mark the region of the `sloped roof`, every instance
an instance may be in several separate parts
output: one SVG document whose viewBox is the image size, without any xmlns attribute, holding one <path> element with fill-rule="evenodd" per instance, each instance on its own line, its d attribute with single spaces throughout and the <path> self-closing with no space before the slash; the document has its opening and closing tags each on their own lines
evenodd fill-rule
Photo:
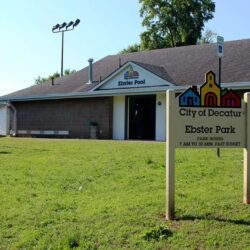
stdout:
<svg viewBox="0 0 250 250">
<path fill-rule="evenodd" d="M 169 75 L 164 67 L 156 65 L 149 64 L 133 61 L 131 61 L 142 67 L 150 72 L 154 74 L 171 83 L 173 83 L 173 80 Z"/>
<path fill-rule="evenodd" d="M 107 56 L 93 64 L 93 75 L 94 83 L 88 85 L 88 67 L 70 75 L 55 80 L 53 86 L 49 83 L 33 86 L 4 96 L 4 99 L 16 97 L 43 96 L 56 94 L 85 93 L 96 86 L 100 80 L 107 77 L 119 68 L 119 59 L 122 64 L 132 61 L 161 77 L 178 86 L 200 84 L 204 83 L 206 73 L 211 70 L 218 75 L 218 60 L 216 52 L 217 44 L 205 44 L 203 45 L 197 45 L 163 49 L 132 53 L 120 55 Z M 222 83 L 250 82 L 250 39 L 225 42 L 225 55 L 222 60 Z"/>
</svg>

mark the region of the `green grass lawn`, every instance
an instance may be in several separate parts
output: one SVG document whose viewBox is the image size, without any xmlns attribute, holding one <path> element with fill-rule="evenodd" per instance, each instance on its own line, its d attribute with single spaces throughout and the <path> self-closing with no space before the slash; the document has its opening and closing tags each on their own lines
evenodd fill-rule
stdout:
<svg viewBox="0 0 250 250">
<path fill-rule="evenodd" d="M 188 149 L 176 150 L 176 221 L 168 222 L 164 221 L 165 207 L 165 143 L 71 140 L 61 140 L 1 138 L 0 144 L 0 249 L 69 249 L 73 248 L 86 249 L 250 249 L 250 206 L 242 204 L 243 194 L 243 150 L 221 149 L 221 158 L 217 158 L 216 149 L 206 150 Z"/>
</svg>

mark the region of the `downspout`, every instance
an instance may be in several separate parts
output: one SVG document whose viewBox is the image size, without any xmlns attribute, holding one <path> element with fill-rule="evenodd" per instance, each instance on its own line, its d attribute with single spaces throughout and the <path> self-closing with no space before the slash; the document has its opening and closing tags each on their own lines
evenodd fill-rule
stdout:
<svg viewBox="0 0 250 250">
<path fill-rule="evenodd" d="M 12 103 L 8 102 L 7 105 L 10 109 L 12 109 L 14 115 L 13 122 L 14 123 L 12 136 L 16 136 L 17 134 L 17 111 L 15 107 Z"/>
</svg>

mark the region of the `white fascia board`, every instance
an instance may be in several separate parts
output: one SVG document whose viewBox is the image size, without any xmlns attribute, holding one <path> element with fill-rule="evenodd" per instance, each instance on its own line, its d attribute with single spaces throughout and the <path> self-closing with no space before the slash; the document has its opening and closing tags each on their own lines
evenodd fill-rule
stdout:
<svg viewBox="0 0 250 250">
<path fill-rule="evenodd" d="M 6 103 L 7 102 L 29 101 L 42 100 L 51 100 L 60 99 L 81 98 L 101 97 L 110 96 L 125 95 L 142 94 L 157 93 L 161 92 L 165 92 L 170 89 L 173 90 L 180 91 L 184 90 L 189 87 L 185 86 L 159 86 L 157 87 L 153 87 L 131 88 L 118 89 L 110 90 L 102 90 L 85 92 L 79 93 L 81 92 L 74 92 L 66 94 L 54 94 L 42 96 L 34 96 L 2 98 L 0 98 L 0 102 Z"/>
<path fill-rule="evenodd" d="M 141 88 L 126 88 L 122 89 L 106 90 L 101 90 L 95 91 L 95 93 L 99 93 L 102 95 L 107 96 L 107 95 L 111 96 L 124 95 L 147 94 L 152 93 L 165 92 L 169 89 L 173 89 L 173 88 L 169 86 L 165 86 L 163 87 L 159 87 Z"/>
<path fill-rule="evenodd" d="M 129 65 L 140 67 L 143 71 L 161 81 L 163 81 L 167 84 L 166 85 L 172 86 L 176 86 L 175 85 L 169 82 L 155 74 L 149 71 L 138 64 L 134 63 L 135 62 L 128 61 L 120 68 L 114 72 L 100 83 L 94 87 L 94 88 L 90 90 L 91 92 L 96 90 L 103 85 L 109 81 L 114 77 L 116 76 L 122 71 Z"/>
<path fill-rule="evenodd" d="M 232 82 L 230 83 L 221 83 L 221 87 L 224 88 L 228 88 L 236 90 L 249 89 L 250 89 L 250 82 Z M 173 87 L 173 89 L 182 90 L 186 89 L 191 86 L 190 85 L 187 85 L 183 86 L 179 86 Z M 200 87 L 204 84 L 200 84 L 198 85 L 196 86 L 200 88 Z"/>
<path fill-rule="evenodd" d="M 222 82 L 221 87 L 226 88 L 230 88 L 235 90 L 239 89 L 237 90 L 246 89 L 250 89 L 250 82 L 235 82 L 231 83 L 223 83 Z"/>
<path fill-rule="evenodd" d="M 221 87 L 224 88 L 229 88 L 235 90 L 250 89 L 250 82 L 233 82 L 229 83 L 221 83 Z M 172 90 L 180 91 L 185 90 L 191 86 L 189 85 L 185 85 L 181 86 L 174 86 L 168 89 L 174 89 Z M 198 84 L 200 85 L 195 85 L 199 88 L 204 84 Z"/>
<path fill-rule="evenodd" d="M 38 96 L 20 97 L 0 98 L 0 102 L 3 101 L 7 101 L 11 102 L 18 101 L 27 101 L 42 100 L 59 99 L 80 98 L 102 97 L 109 96 L 120 95 L 144 93 L 150 93 L 163 92 L 169 89 L 173 88 L 169 86 L 161 86 L 163 87 L 159 87 L 139 88 L 125 89 L 105 90 L 101 90 L 93 92 L 88 92 L 78 93 L 80 92 L 65 94 L 54 94 L 43 96 Z"/>
</svg>

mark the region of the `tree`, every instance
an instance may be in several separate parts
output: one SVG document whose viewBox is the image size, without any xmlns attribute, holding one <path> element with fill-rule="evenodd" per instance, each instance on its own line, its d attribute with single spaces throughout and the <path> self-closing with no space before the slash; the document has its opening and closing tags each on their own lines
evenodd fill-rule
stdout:
<svg viewBox="0 0 250 250">
<path fill-rule="evenodd" d="M 48 76 L 47 78 L 39 76 L 35 79 L 35 83 L 36 85 L 44 83 L 53 79 L 59 78 L 60 76 L 61 75 L 57 72 L 53 73 L 53 74 Z M 76 72 L 76 70 L 73 70 L 67 69 L 65 70 L 64 71 L 64 75 L 69 75 Z"/>
<path fill-rule="evenodd" d="M 76 70 L 73 70 L 67 69 L 65 70 L 64 71 L 64 75 L 69 75 L 76 72 Z"/>
<path fill-rule="evenodd" d="M 200 39 L 196 42 L 199 44 L 207 44 L 214 43 L 218 34 L 208 29 L 207 28 L 201 38 L 202 39 Z"/>
<path fill-rule="evenodd" d="M 197 40 L 201 38 L 203 27 L 204 29 L 204 23 L 213 18 L 213 13 L 215 10 L 215 3 L 211 0 L 139 0 L 142 5 L 140 12 L 141 16 L 143 19 L 142 25 L 148 29 L 141 34 L 141 44 L 143 49 L 152 49 L 196 44 Z"/>
<path fill-rule="evenodd" d="M 45 78 L 41 78 L 43 77 L 39 76 L 35 79 L 35 84 L 37 85 L 45 82 L 48 80 Z"/>
<path fill-rule="evenodd" d="M 135 45 L 131 45 L 119 52 L 119 54 L 125 54 L 135 52 L 141 51 L 141 47 L 140 44 L 133 44 Z"/>
<path fill-rule="evenodd" d="M 142 24 L 147 30 L 140 35 L 141 41 L 139 45 L 133 45 L 120 52 L 123 53 L 138 51 L 181 46 L 186 45 L 195 45 L 202 36 L 202 32 L 204 28 L 205 22 L 213 18 L 213 13 L 215 10 L 215 3 L 211 0 L 138 0 L 142 5 L 140 10 L 140 14 L 143 19 Z"/>
</svg>

